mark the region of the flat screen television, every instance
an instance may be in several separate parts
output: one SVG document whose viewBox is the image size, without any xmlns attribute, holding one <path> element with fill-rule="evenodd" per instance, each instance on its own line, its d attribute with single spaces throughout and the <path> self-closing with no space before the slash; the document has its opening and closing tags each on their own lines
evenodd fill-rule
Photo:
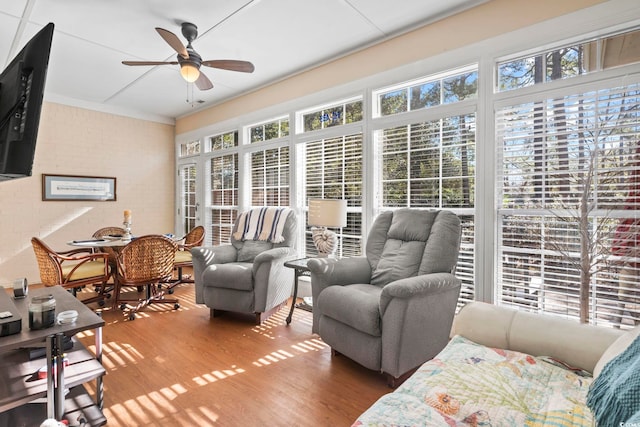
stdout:
<svg viewBox="0 0 640 427">
<path fill-rule="evenodd" d="M 32 38 L 8 65 L 0 75 L 0 181 L 31 176 L 35 151 L 48 64 L 54 27 L 54 23 L 49 23 Z"/>
</svg>

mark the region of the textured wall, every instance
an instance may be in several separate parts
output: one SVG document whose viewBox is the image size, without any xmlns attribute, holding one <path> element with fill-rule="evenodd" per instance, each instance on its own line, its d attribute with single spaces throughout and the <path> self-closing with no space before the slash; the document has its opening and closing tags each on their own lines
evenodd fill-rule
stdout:
<svg viewBox="0 0 640 427">
<path fill-rule="evenodd" d="M 104 226 L 122 224 L 124 208 L 133 210 L 133 234 L 174 232 L 174 126 L 167 125 L 51 103 L 44 103 L 32 177 L 0 182 L 0 285 L 6 285 L 16 278 L 27 277 L 29 283 L 38 283 L 40 279 L 30 240 L 32 236 L 39 236 L 55 250 L 68 250 L 67 241 L 90 237 L 95 230 Z M 117 202 L 90 202 L 42 201 L 41 177 L 42 173 L 117 177 Z"/>
</svg>

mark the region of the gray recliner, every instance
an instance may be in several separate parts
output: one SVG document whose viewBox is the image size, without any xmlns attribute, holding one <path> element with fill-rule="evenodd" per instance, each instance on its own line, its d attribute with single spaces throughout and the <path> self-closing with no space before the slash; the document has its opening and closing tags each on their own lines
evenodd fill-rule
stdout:
<svg viewBox="0 0 640 427">
<path fill-rule="evenodd" d="M 381 213 L 373 223 L 366 245 L 366 257 L 355 257 L 339 259 L 317 258 L 308 261 L 311 277 L 313 300 L 313 329 L 332 349 L 332 353 L 343 354 L 367 368 L 385 373 L 390 386 L 394 386 L 417 367 L 437 354 L 447 344 L 462 282 L 453 275 L 458 257 L 461 235 L 460 219 L 450 211 L 438 210 L 421 210 L 405 208 Z"/>
<path fill-rule="evenodd" d="M 290 212 L 286 219 L 282 233 L 283 241 L 278 243 L 260 240 L 244 240 L 233 237 L 237 230 L 239 220 L 234 225 L 232 233 L 231 244 L 211 247 L 200 247 L 192 248 L 193 267 L 196 303 L 205 305 L 210 308 L 212 318 L 225 311 L 248 313 L 255 314 L 256 323 L 260 324 L 283 306 L 291 295 L 294 277 L 293 269 L 284 267 L 284 262 L 297 258 L 295 246 L 297 223 L 294 213 Z"/>
</svg>

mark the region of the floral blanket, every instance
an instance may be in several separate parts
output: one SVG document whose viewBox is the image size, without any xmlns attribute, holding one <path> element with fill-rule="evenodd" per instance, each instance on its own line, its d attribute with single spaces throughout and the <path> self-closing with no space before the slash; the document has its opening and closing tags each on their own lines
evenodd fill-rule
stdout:
<svg viewBox="0 0 640 427">
<path fill-rule="evenodd" d="M 484 426 L 488 427 L 539 426 L 593 426 L 592 415 L 586 404 L 586 396 L 593 378 L 587 373 L 568 369 L 548 358 L 536 357 L 513 351 L 489 348 L 475 343 L 460 336 L 455 336 L 437 357 L 424 364 L 394 392 L 383 396 L 357 419 L 352 427 L 359 426 Z"/>
</svg>

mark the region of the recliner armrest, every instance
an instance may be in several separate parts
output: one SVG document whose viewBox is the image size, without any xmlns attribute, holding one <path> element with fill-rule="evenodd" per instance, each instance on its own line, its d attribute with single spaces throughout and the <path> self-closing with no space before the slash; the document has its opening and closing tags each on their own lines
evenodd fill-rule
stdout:
<svg viewBox="0 0 640 427">
<path fill-rule="evenodd" d="M 367 257 L 350 257 L 341 259 L 329 258 L 312 258 L 308 260 L 307 265 L 311 274 L 312 297 L 316 302 L 320 293 L 329 286 L 336 285 L 344 285 L 358 283 L 370 283 L 372 270 Z M 313 310 L 313 318 L 312 333 L 318 333 L 319 310 Z"/>
<path fill-rule="evenodd" d="M 257 255 L 254 259 L 254 264 L 257 264 L 265 262 L 270 262 L 274 260 L 279 259 L 285 258 L 289 256 L 293 256 L 297 253 L 289 247 L 277 247 L 262 252 Z"/>
<path fill-rule="evenodd" d="M 195 247 L 190 249 L 190 253 L 192 254 L 193 274 L 195 286 L 195 300 L 199 305 L 204 303 L 202 275 L 209 265 L 218 264 L 222 264 L 236 261 L 237 257 L 237 249 L 232 245 L 222 245 L 213 247 Z"/>
<path fill-rule="evenodd" d="M 295 250 L 289 247 L 277 247 L 262 252 L 257 255 L 254 259 L 253 264 L 254 275 L 263 263 L 272 263 L 276 262 L 283 263 L 288 260 L 294 258 L 298 255 Z"/>
<path fill-rule="evenodd" d="M 218 264 L 232 262 L 236 261 L 237 257 L 237 251 L 235 247 L 231 245 L 220 245 L 222 246 L 206 247 L 195 247 L 190 249 L 194 264 L 198 263 L 203 267 L 212 264 Z"/>
<path fill-rule="evenodd" d="M 433 274 L 420 275 L 398 280 L 390 283 L 384 286 L 382 292 L 380 299 L 380 312 L 384 313 L 389 302 L 394 298 L 401 298 L 405 299 L 414 297 L 420 295 L 425 295 L 436 294 L 453 290 L 457 291 L 462 281 L 450 273 L 431 273 Z"/>
</svg>

